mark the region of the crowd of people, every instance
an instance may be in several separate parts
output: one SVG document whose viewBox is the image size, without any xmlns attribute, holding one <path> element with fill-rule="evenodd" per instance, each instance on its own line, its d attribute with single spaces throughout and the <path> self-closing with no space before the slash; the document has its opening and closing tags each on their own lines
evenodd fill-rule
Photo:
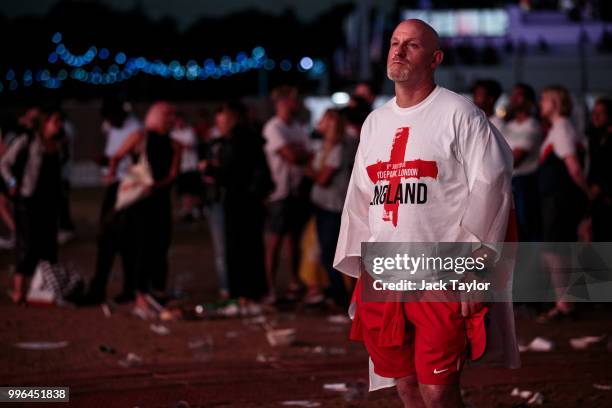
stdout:
<svg viewBox="0 0 612 408">
<path fill-rule="evenodd" d="M 512 150 L 514 165 L 512 183 L 520 242 L 544 242 L 551 243 L 584 241 L 591 242 L 610 242 L 612 237 L 612 225 L 609 220 L 612 209 L 612 155 L 610 110 L 612 106 L 612 100 L 602 97 L 595 101 L 587 128 L 583 134 L 574 123 L 573 101 L 568 90 L 560 85 L 548 86 L 541 90 L 539 101 L 533 88 L 525 83 L 517 83 L 510 92 L 506 115 L 503 119 L 495 113 L 495 105 L 503 90 L 497 80 L 478 80 L 473 87 L 473 98 L 476 105 L 483 110 L 505 138 Z M 541 322 L 571 316 L 574 311 L 573 304 L 565 299 L 562 292 L 567 285 L 563 267 L 571 264 L 568 254 L 551 244 L 543 253 L 544 266 L 550 271 L 550 278 L 554 288 L 558 289 L 556 305 L 540 317 Z"/>
<path fill-rule="evenodd" d="M 214 114 L 214 126 L 198 130 L 189 124 L 188 118 L 169 102 L 154 102 L 141 122 L 120 100 L 105 101 L 102 111 L 106 144 L 101 161 L 105 191 L 100 210 L 95 271 L 81 302 L 96 305 L 106 300 L 108 280 L 116 254 L 120 256 L 124 279 L 122 292 L 114 299 L 118 302 L 133 302 L 133 314 L 144 319 L 155 317 L 155 305 L 168 299 L 166 284 L 173 223 L 173 191 L 177 191 L 180 221 L 207 219 L 212 245 L 220 299 L 228 302 L 227 313 L 259 314 L 265 305 L 271 305 L 282 299 L 339 308 L 347 307 L 353 283 L 332 267 L 343 208 L 362 125 L 372 109 L 375 94 L 368 83 L 357 84 L 347 107 L 327 109 L 313 130 L 301 122 L 303 110 L 297 88 L 282 85 L 271 92 L 275 115 L 262 126 L 254 122 L 247 106 L 237 100 L 221 103 Z M 531 86 L 519 82 L 509 92 L 509 101 L 503 116 L 495 108 L 503 89 L 495 80 L 478 80 L 473 87 L 473 102 L 483 110 L 511 147 L 514 160 L 513 189 L 520 241 L 544 242 L 611 241 L 612 192 L 610 99 L 597 98 L 584 136 L 572 122 L 572 100 L 566 88 L 551 85 L 542 90 L 539 99 Z M 12 294 L 14 302 L 24 302 L 28 283 L 40 261 L 58 262 L 58 229 L 74 230 L 67 205 L 68 178 L 64 169 L 72 145 L 65 116 L 59 109 L 32 108 L 19 118 L 19 125 L 2 134 L 0 169 L 3 181 L 0 193 L 0 217 L 14 238 L 16 261 Z M 572 305 L 560 295 L 557 304 L 541 318 L 553 319 L 573 313 Z M 551 251 L 543 259 L 552 272 L 565 262 L 564 254 Z M 287 293 L 278 293 L 277 270 L 289 270 Z M 289 263 L 281 269 L 282 259 Z"/>
</svg>

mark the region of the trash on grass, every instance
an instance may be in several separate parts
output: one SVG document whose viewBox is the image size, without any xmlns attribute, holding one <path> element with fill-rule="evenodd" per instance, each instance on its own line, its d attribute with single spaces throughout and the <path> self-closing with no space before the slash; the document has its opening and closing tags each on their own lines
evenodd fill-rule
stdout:
<svg viewBox="0 0 612 408">
<path fill-rule="evenodd" d="M 328 384 L 324 384 L 323 388 L 326 390 L 337 392 L 347 392 L 349 389 L 346 383 L 332 383 Z"/>
<path fill-rule="evenodd" d="M 522 352 L 528 351 L 541 352 L 547 352 L 552 351 L 555 347 L 554 342 L 548 339 L 541 337 L 536 337 L 526 346 L 519 346 L 519 351 Z"/>
<path fill-rule="evenodd" d="M 612 385 L 602 384 L 593 384 L 593 387 L 598 390 L 607 391 L 611 391 L 612 389 Z"/>
<path fill-rule="evenodd" d="M 282 329 L 268 330 L 266 333 L 266 337 L 270 345 L 274 347 L 277 346 L 286 346 L 290 345 L 295 342 L 296 336 L 296 330 L 292 328 L 287 329 Z"/>
<path fill-rule="evenodd" d="M 159 335 L 166 335 L 170 334 L 170 330 L 165 326 L 160 324 L 153 324 L 153 323 L 149 326 L 150 328 L 150 330 Z"/>
<path fill-rule="evenodd" d="M 34 350 L 46 350 L 57 349 L 66 347 L 70 343 L 67 341 L 50 342 L 42 341 L 36 342 L 19 342 L 14 344 L 15 347 L 23 349 Z"/>
<path fill-rule="evenodd" d="M 542 393 L 538 392 L 536 392 L 527 402 L 528 405 L 543 405 L 544 401 L 544 398 Z"/>
<path fill-rule="evenodd" d="M 256 361 L 262 363 L 267 363 L 274 362 L 278 361 L 278 357 L 268 356 L 262 353 L 258 353 L 256 357 Z"/>
<path fill-rule="evenodd" d="M 569 342 L 572 348 L 578 350 L 582 350 L 587 349 L 590 345 L 598 343 L 604 340 L 605 334 L 601 336 L 586 336 L 575 338 L 570 339 Z"/>
<path fill-rule="evenodd" d="M 314 407 L 318 407 L 322 405 L 318 402 L 311 401 L 305 400 L 297 400 L 293 401 L 284 401 L 283 400 L 282 405 L 287 406 L 308 407 L 306 408 Z"/>
<path fill-rule="evenodd" d="M 119 360 L 118 364 L 125 368 L 132 367 L 138 365 L 142 363 L 142 358 L 136 354 L 131 352 L 129 352 L 124 359 Z"/>
<path fill-rule="evenodd" d="M 327 318 L 327 322 L 334 324 L 347 324 L 351 323 L 351 321 L 349 317 L 345 315 L 341 314 L 337 314 L 339 315 L 332 315 Z"/>
<path fill-rule="evenodd" d="M 112 315 L 112 311 L 108 304 L 107 303 L 103 303 L 102 305 L 101 303 L 101 308 L 105 317 L 110 318 Z"/>
<path fill-rule="evenodd" d="M 314 354 L 318 354 L 326 356 L 345 355 L 346 353 L 346 349 L 342 347 L 331 347 L 327 348 L 320 346 L 316 346 L 312 349 L 307 347 L 303 350 L 306 352 L 310 352 Z"/>
<path fill-rule="evenodd" d="M 165 309 L 165 308 L 159 312 L 159 319 L 162 321 L 173 321 L 180 320 L 182 317 L 182 312 L 178 309 Z"/>
</svg>

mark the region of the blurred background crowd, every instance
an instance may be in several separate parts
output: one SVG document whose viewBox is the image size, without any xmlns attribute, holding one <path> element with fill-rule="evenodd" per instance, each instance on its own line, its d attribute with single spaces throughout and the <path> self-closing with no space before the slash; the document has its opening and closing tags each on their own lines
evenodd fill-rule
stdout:
<svg viewBox="0 0 612 408">
<path fill-rule="evenodd" d="M 79 237 L 79 229 L 71 217 L 72 190 L 92 186 L 105 189 L 99 212 L 96 259 L 91 261 L 91 277 L 75 301 L 81 305 L 101 304 L 108 299 L 107 284 L 115 258 L 120 258 L 124 289 L 113 297 L 117 303 L 131 302 L 134 316 L 150 320 L 172 296 L 167 289 L 168 257 L 175 223 L 206 223 L 213 249 L 219 300 L 226 315 L 257 315 L 281 301 L 300 302 L 340 311 L 346 308 L 353 284 L 332 267 L 343 205 L 362 124 L 369 113 L 393 97 L 392 83 L 386 80 L 384 58 L 390 31 L 401 18 L 421 18 L 433 25 L 442 37 L 445 57 L 436 82 L 471 98 L 509 142 L 514 158 L 513 186 L 520 240 L 536 242 L 612 241 L 612 193 L 611 100 L 612 34 L 606 29 L 612 13 L 609 1 L 467 1 L 459 7 L 453 1 L 417 1 L 336 3 L 275 12 L 262 8 L 228 10 L 222 15 L 196 18 L 180 1 L 172 13 L 159 18 L 162 6 L 146 8 L 139 3 L 130 8 L 113 1 L 64 1 L 48 3 L 48 10 L 2 6 L 0 32 L 4 39 L 0 72 L 0 215 L 3 225 L 2 248 L 16 252 L 10 291 L 13 302 L 24 302 L 33 277 L 42 264 L 57 265 L 62 244 Z M 544 321 L 573 315 L 574 307 L 560 296 L 555 306 L 539 316 Z M 542 260 L 552 272 L 565 262 L 563 254 L 549 253 Z M 277 274 L 286 272 L 288 283 L 280 291 Z"/>
</svg>

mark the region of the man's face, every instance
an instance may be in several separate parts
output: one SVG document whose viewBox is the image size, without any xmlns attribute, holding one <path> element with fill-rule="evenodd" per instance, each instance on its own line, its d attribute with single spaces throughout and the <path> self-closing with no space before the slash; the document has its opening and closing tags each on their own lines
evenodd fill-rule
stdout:
<svg viewBox="0 0 612 408">
<path fill-rule="evenodd" d="M 393 33 L 387 60 L 387 75 L 393 82 L 403 82 L 417 80 L 426 76 L 432 73 L 439 63 L 435 61 L 434 53 L 441 53 L 441 51 L 436 50 L 435 39 L 419 24 L 411 22 L 404 22 L 399 24 Z"/>
<path fill-rule="evenodd" d="M 236 119 L 234 115 L 226 110 L 222 110 L 217 112 L 215 116 L 215 125 L 219 131 L 221 135 L 225 136 L 232 130 L 236 123 Z"/>
<path fill-rule="evenodd" d="M 523 90 L 519 87 L 515 87 L 512 92 L 509 99 L 509 109 L 514 112 L 521 110 L 525 110 L 527 103 Z"/>
<path fill-rule="evenodd" d="M 283 98 L 278 101 L 277 106 L 277 110 L 282 111 L 286 111 L 293 115 L 297 114 L 300 109 L 300 100 L 298 96 L 291 95 Z"/>
<path fill-rule="evenodd" d="M 490 99 L 487 93 L 487 89 L 482 86 L 476 86 L 473 91 L 473 100 L 474 104 L 482 110 L 486 111 L 490 104 Z"/>
<path fill-rule="evenodd" d="M 162 114 L 162 120 L 161 124 L 163 128 L 161 133 L 168 133 L 174 128 L 176 120 L 176 110 L 171 106 L 169 105 L 164 107 Z"/>
<path fill-rule="evenodd" d="M 591 117 L 594 128 L 601 128 L 606 127 L 609 121 L 608 114 L 605 107 L 603 103 L 596 103 L 594 106 Z"/>
<path fill-rule="evenodd" d="M 357 96 L 361 97 L 371 104 L 373 103 L 375 98 L 371 88 L 368 85 L 364 84 L 359 84 L 355 87 L 354 94 L 356 96 Z"/>
</svg>

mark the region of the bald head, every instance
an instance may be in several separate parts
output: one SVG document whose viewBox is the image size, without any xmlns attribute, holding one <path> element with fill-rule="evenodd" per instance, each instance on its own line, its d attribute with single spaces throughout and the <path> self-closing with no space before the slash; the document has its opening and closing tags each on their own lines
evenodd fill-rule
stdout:
<svg viewBox="0 0 612 408">
<path fill-rule="evenodd" d="M 396 83 L 403 83 L 407 85 L 411 83 L 416 85 L 425 81 L 433 83 L 433 73 L 443 60 L 443 54 L 440 48 L 440 41 L 437 33 L 429 24 L 417 19 L 410 19 L 402 22 L 396 27 L 392 35 L 387 64 L 387 73 L 389 78 Z"/>
<path fill-rule="evenodd" d="M 440 49 L 440 39 L 438 34 L 435 29 L 425 22 L 421 20 L 417 19 L 410 19 L 400 22 L 394 31 L 403 30 L 414 32 L 419 34 L 426 45 L 432 52 Z"/>
<path fill-rule="evenodd" d="M 157 101 L 149 109 L 145 117 L 145 129 L 164 134 L 168 133 L 174 125 L 176 111 L 173 105 L 164 101 Z"/>
</svg>

